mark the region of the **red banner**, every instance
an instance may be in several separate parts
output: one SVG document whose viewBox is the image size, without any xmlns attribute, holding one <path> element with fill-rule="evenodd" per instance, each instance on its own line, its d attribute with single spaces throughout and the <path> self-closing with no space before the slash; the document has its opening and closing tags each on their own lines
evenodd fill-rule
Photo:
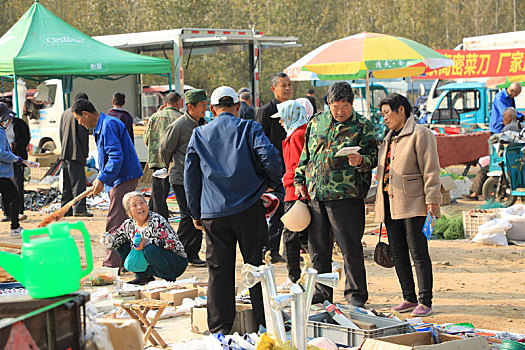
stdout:
<svg viewBox="0 0 525 350">
<path fill-rule="evenodd" d="M 427 71 L 424 76 L 420 76 L 415 79 L 449 79 L 472 78 L 484 78 L 502 76 L 525 75 L 525 48 L 518 49 L 492 50 L 474 50 L 470 51 L 462 50 L 435 50 L 455 61 L 453 66 Z"/>
</svg>

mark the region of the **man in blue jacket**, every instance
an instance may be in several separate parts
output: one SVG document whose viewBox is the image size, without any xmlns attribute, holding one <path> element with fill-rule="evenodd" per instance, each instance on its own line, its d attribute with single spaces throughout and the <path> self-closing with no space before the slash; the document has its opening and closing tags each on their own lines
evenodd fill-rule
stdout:
<svg viewBox="0 0 525 350">
<path fill-rule="evenodd" d="M 515 102 L 514 98 L 518 96 L 521 92 L 522 88 L 520 83 L 515 82 L 505 89 L 503 89 L 496 94 L 494 98 L 494 102 L 492 108 L 490 122 L 490 133 L 501 133 L 504 126 L 503 121 L 503 115 L 506 108 L 511 107 L 516 108 Z M 524 116 L 520 113 L 518 113 L 518 119 L 520 119 Z"/>
<path fill-rule="evenodd" d="M 122 199 L 125 194 L 136 189 L 139 179 L 143 174 L 139 160 L 133 144 L 125 125 L 119 119 L 97 112 L 91 101 L 80 99 L 73 104 L 72 109 L 75 119 L 83 126 L 87 128 L 94 128 L 94 135 L 98 153 L 97 166 L 99 170 L 99 175 L 93 183 L 93 196 L 103 191 L 106 185 L 109 189 L 110 205 L 106 221 L 106 232 L 114 233 L 128 217 L 122 203 Z M 115 267 L 122 267 L 122 259 L 112 250 L 104 262 L 104 266 Z"/>
<path fill-rule="evenodd" d="M 237 94 L 231 87 L 223 86 L 216 89 L 211 96 L 210 108 L 216 119 L 206 125 L 195 129 L 188 145 L 185 163 L 184 182 L 188 205 L 188 210 L 193 219 L 196 228 L 206 230 L 206 258 L 209 272 L 207 301 L 208 307 L 208 324 L 210 332 L 230 333 L 235 316 L 235 278 L 236 246 L 238 242 L 245 263 L 257 266 L 262 264 L 263 248 L 268 246 L 268 238 L 264 207 L 260 198 L 263 193 L 281 186 L 281 161 L 277 150 L 265 135 L 261 126 L 256 122 L 237 118 L 240 106 Z M 261 286 L 258 284 L 249 291 L 257 323 L 265 325 Z"/>
</svg>

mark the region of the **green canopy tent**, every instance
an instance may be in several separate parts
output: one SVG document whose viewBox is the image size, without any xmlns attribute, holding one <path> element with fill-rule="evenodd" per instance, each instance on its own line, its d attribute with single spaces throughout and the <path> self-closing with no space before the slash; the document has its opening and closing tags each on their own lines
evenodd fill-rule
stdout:
<svg viewBox="0 0 525 350">
<path fill-rule="evenodd" d="M 0 76 L 5 76 L 13 78 L 16 91 L 16 81 L 18 77 L 41 81 L 55 77 L 63 79 L 66 86 L 71 87 L 72 77 L 119 79 L 111 76 L 120 75 L 124 76 L 132 74 L 158 74 L 166 76 L 171 80 L 171 70 L 170 61 L 166 59 L 135 54 L 108 46 L 79 31 L 56 16 L 36 0 L 35 2 L 17 22 L 0 38 Z"/>
</svg>

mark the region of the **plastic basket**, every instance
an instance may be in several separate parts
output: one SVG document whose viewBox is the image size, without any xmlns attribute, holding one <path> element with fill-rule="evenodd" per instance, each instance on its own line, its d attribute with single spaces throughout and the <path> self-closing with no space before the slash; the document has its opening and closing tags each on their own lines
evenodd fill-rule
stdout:
<svg viewBox="0 0 525 350">
<path fill-rule="evenodd" d="M 375 324 L 376 328 L 368 330 L 357 330 L 338 325 L 327 312 L 322 313 L 310 316 L 307 328 L 307 338 L 326 337 L 340 345 L 349 346 L 360 346 L 364 339 L 369 338 L 374 338 L 407 333 L 411 332 L 409 323 L 394 320 L 387 318 L 367 315 L 350 311 L 351 319 L 368 322 Z"/>
<path fill-rule="evenodd" d="M 481 225 L 486 223 L 491 220 L 495 218 L 499 218 L 500 214 L 499 210 L 491 210 L 487 212 L 479 212 L 463 211 L 463 219 L 464 237 L 468 239 L 472 239 L 478 232 L 478 227 Z"/>
</svg>

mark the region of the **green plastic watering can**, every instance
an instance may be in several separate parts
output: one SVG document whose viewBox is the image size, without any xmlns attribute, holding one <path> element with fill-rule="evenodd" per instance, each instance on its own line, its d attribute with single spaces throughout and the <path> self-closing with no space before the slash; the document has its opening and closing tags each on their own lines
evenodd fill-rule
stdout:
<svg viewBox="0 0 525 350">
<path fill-rule="evenodd" d="M 10 274 L 27 289 L 29 295 L 34 298 L 49 298 L 68 294 L 78 290 L 80 286 L 80 280 L 91 272 L 93 268 L 91 245 L 89 234 L 83 222 L 70 223 L 65 222 L 51 224 L 46 227 L 32 230 L 22 230 L 22 236 L 23 242 L 20 255 L 0 251 L 0 266 Z M 81 269 L 80 255 L 74 239 L 70 234 L 70 230 L 77 230 L 82 233 L 87 264 L 86 269 Z M 31 237 L 45 235 L 45 237 L 31 238 Z"/>
</svg>

